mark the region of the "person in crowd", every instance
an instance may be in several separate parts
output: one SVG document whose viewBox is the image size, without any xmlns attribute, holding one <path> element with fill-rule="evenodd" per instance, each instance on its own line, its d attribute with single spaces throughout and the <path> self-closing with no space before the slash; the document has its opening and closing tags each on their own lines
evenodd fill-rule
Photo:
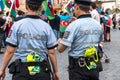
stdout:
<svg viewBox="0 0 120 80">
<path fill-rule="evenodd" d="M 64 12 L 62 11 L 60 11 L 60 15 L 64 15 Z"/>
<path fill-rule="evenodd" d="M 27 16 L 23 19 L 14 23 L 9 34 L 7 39 L 6 40 L 7 44 L 6 49 L 0 70 L 0 80 L 4 80 L 5 76 L 5 72 L 7 65 L 8 65 L 9 71 L 13 76 L 12 75 L 12 80 L 51 80 L 53 77 L 53 80 L 60 80 L 59 77 L 58 71 L 57 62 L 55 51 L 55 49 L 54 49 L 57 45 L 57 40 L 49 24 L 40 19 L 41 18 L 37 15 L 38 13 L 38 11 L 42 9 L 42 1 L 44 0 L 26 0 L 26 9 L 28 12 Z M 9 66 L 8 64 L 13 56 L 14 54 L 15 56 L 15 61 L 13 61 Z M 16 51 L 16 54 L 13 53 Z M 53 75 L 52 77 L 50 76 Z M 48 58 L 49 56 L 49 60 Z M 50 64 L 51 62 L 51 66 Z"/>
<path fill-rule="evenodd" d="M 116 29 L 116 14 L 114 14 L 112 18 L 113 28 L 114 29 Z"/>
<path fill-rule="evenodd" d="M 6 38 L 9 34 L 13 23 L 14 17 L 11 15 L 9 15 L 9 11 L 7 12 L 6 13 L 6 18 L 9 18 L 9 21 L 7 25 L 6 36 Z"/>
<path fill-rule="evenodd" d="M 119 30 L 120 30 L 120 14 L 117 20 L 117 25 Z"/>
<path fill-rule="evenodd" d="M 59 32 L 60 26 L 60 18 L 57 14 L 57 13 L 56 9 L 54 12 L 55 14 L 55 18 L 53 20 L 49 20 L 49 24 L 50 24 L 55 34 L 57 39 L 60 37 L 60 30 Z"/>
<path fill-rule="evenodd" d="M 100 19 L 100 23 L 103 30 L 104 35 L 103 33 L 104 37 L 104 41 L 108 40 L 107 39 L 106 26 L 105 26 L 107 22 L 105 18 L 105 12 L 102 11 L 101 14 Z"/>
<path fill-rule="evenodd" d="M 69 23 L 71 23 L 77 19 L 75 16 L 74 12 L 73 15 L 71 19 L 70 18 Z"/>
<path fill-rule="evenodd" d="M 17 15 L 15 19 L 14 20 L 14 21 L 18 21 L 24 18 L 25 16 L 24 17 L 25 12 L 21 10 L 18 10 L 17 13 Z"/>
<path fill-rule="evenodd" d="M 67 26 L 69 25 L 69 21 L 70 21 L 73 15 L 71 14 L 73 13 L 69 14 L 66 12 L 65 12 L 61 15 L 57 15 L 59 16 L 61 21 L 60 22 L 60 38 L 62 38 Z"/>
<path fill-rule="evenodd" d="M 0 53 L 3 53 L 1 49 L 2 49 L 3 45 L 3 40 L 6 28 L 7 23 L 5 19 L 3 19 L 4 13 L 3 11 L 0 11 Z"/>
<path fill-rule="evenodd" d="M 97 10 L 96 9 L 97 7 L 95 2 L 92 2 L 90 6 L 90 12 L 92 16 L 92 18 L 99 22 L 100 24 L 100 16 Z"/>
<path fill-rule="evenodd" d="M 110 32 L 112 21 L 111 17 L 110 16 L 108 11 L 110 10 L 106 10 L 105 12 L 105 16 L 106 24 L 105 23 L 106 31 L 106 42 L 110 42 L 111 40 L 111 36 Z"/>
<path fill-rule="evenodd" d="M 48 18 L 45 14 L 45 12 L 46 11 L 42 10 L 40 17 L 42 20 L 48 23 Z"/>
</svg>

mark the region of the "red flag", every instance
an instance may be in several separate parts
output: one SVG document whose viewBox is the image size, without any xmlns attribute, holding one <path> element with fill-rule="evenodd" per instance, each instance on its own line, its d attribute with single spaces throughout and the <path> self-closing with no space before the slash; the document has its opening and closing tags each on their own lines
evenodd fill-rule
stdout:
<svg viewBox="0 0 120 80">
<path fill-rule="evenodd" d="M 11 21 L 8 25 L 7 31 L 7 35 L 9 35 L 12 25 L 12 23 Z"/>
<path fill-rule="evenodd" d="M 18 9 L 20 5 L 19 4 L 19 0 L 15 0 L 16 6 Z"/>
<path fill-rule="evenodd" d="M 48 0 L 48 6 L 52 14 L 53 17 L 54 15 L 54 11 L 53 7 L 52 2 L 51 0 Z"/>
<path fill-rule="evenodd" d="M 70 3 L 66 6 L 71 9 L 72 7 L 72 3 L 71 5 Z"/>
</svg>

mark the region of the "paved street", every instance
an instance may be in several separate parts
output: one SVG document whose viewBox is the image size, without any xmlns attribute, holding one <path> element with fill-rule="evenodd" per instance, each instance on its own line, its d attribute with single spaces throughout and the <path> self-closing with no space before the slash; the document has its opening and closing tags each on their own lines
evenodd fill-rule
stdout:
<svg viewBox="0 0 120 80">
<path fill-rule="evenodd" d="M 104 70 L 100 73 L 100 80 L 120 80 L 120 57 L 119 59 L 120 55 L 120 48 L 119 50 L 120 46 L 120 31 L 118 30 L 114 31 L 113 29 L 111 32 L 112 36 L 111 34 L 112 39 L 111 37 L 111 42 L 104 43 L 103 50 L 107 55 L 110 59 L 111 60 L 110 63 L 105 63 L 103 59 L 102 61 L 103 67 Z M 68 62 L 67 51 L 66 51 L 62 54 L 61 54 L 57 52 L 58 64 L 60 76 L 61 79 L 59 80 L 68 80 L 68 75 L 67 70 Z M 6 73 L 7 71 L 6 78 L 5 80 L 11 80 L 11 76 L 8 72 L 7 70 Z M 0 61 L 2 60 L 3 56 L 3 54 L 0 54 Z M 0 64 L 1 66 L 1 61 Z"/>
</svg>

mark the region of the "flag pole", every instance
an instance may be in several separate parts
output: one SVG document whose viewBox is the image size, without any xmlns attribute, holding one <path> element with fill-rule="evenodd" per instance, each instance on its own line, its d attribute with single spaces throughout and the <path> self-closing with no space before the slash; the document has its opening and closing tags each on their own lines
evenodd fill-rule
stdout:
<svg viewBox="0 0 120 80">
<path fill-rule="evenodd" d="M 65 11 L 66 9 L 66 8 L 70 3 L 72 0 L 67 1 L 69 2 L 64 6 Z M 71 13 L 71 9 L 69 13 L 69 11 L 67 11 L 70 15 Z"/>
<path fill-rule="evenodd" d="M 71 1 L 73 0 L 69 0 L 65 6 L 64 5 L 64 10 L 70 2 Z"/>
<path fill-rule="evenodd" d="M 12 22 L 11 17 L 10 19 L 10 14 L 15 0 L 12 0 L 12 4 L 10 8 L 9 13 L 6 19 L 6 24 L 4 25 L 10 24 L 8 23 Z M 6 26 L 5 27 L 6 29 Z"/>
<path fill-rule="evenodd" d="M 12 5 L 11 5 L 9 13 L 6 19 L 6 21 L 3 27 L 4 31 L 5 30 L 8 23 L 9 23 L 9 18 L 10 20 L 9 16 L 10 18 L 10 13 L 12 9 L 12 7 L 14 3 L 15 0 L 12 0 Z"/>
<path fill-rule="evenodd" d="M 12 4 L 10 8 L 8 17 L 10 17 L 10 15 L 13 5 L 15 0 L 12 0 Z"/>
</svg>

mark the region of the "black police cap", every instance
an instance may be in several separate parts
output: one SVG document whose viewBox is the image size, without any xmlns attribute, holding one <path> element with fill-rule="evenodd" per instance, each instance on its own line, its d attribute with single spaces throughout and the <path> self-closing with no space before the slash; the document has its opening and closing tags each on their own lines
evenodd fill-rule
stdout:
<svg viewBox="0 0 120 80">
<path fill-rule="evenodd" d="M 79 4 L 91 6 L 89 5 L 94 1 L 90 0 L 74 0 L 74 2 Z"/>
<path fill-rule="evenodd" d="M 41 4 L 43 0 L 26 0 L 27 3 L 32 4 Z"/>
</svg>

